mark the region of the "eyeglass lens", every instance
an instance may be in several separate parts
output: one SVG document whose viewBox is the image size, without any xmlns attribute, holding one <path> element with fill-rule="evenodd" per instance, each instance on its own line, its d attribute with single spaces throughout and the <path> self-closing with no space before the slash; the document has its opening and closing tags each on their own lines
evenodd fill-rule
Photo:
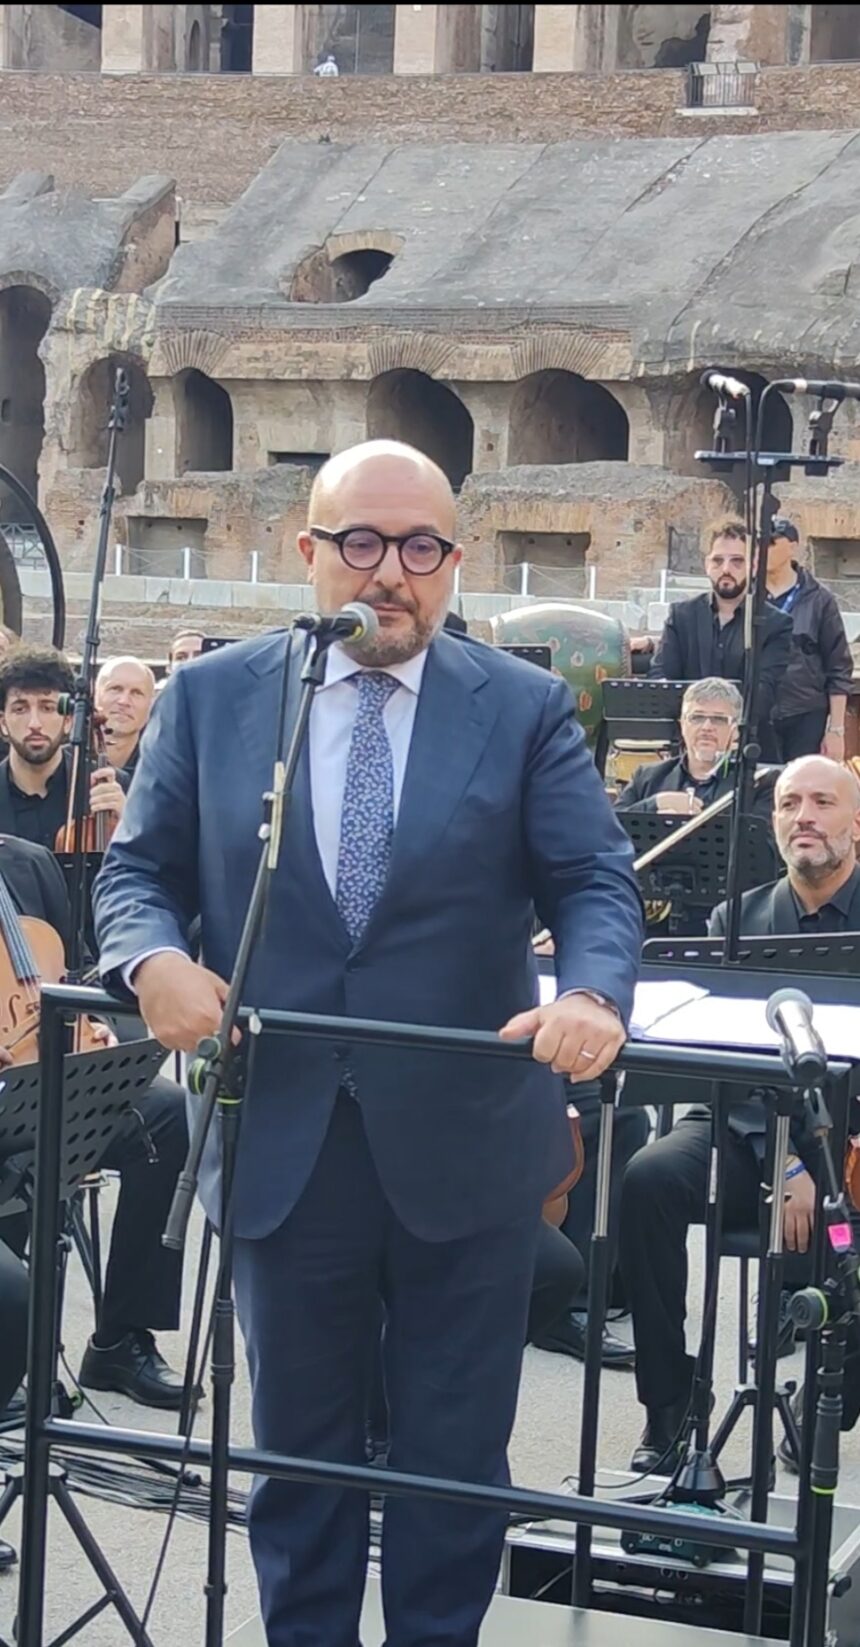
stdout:
<svg viewBox="0 0 860 1647">
<path fill-rule="evenodd" d="M 416 534 L 404 540 L 399 547 L 401 562 L 405 570 L 417 575 L 426 575 L 438 570 L 444 558 L 445 551 L 441 542 L 430 534 Z M 354 531 L 347 534 L 342 541 L 341 553 L 346 564 L 356 570 L 370 570 L 380 564 L 385 557 L 386 543 L 379 533 L 372 531 Z"/>
</svg>

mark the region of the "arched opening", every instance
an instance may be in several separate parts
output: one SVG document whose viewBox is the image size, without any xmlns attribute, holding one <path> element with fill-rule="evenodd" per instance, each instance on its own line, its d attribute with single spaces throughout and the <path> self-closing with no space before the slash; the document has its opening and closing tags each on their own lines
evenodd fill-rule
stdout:
<svg viewBox="0 0 860 1647">
<path fill-rule="evenodd" d="M 822 4 L 811 6 L 810 35 L 810 61 L 815 62 L 854 60 L 860 58 L 860 4 Z"/>
<path fill-rule="evenodd" d="M 671 68 L 683 67 L 690 63 L 705 61 L 710 27 L 710 7 L 697 3 L 676 5 L 654 4 L 629 4 L 618 7 L 617 67 L 622 69 Z"/>
<path fill-rule="evenodd" d="M 187 67 L 190 72 L 200 72 L 203 68 L 203 57 L 202 34 L 199 21 L 195 19 L 192 24 L 188 39 L 187 62 Z"/>
<path fill-rule="evenodd" d="M 51 317 L 51 303 L 43 293 L 30 286 L 11 286 L 0 292 L 0 462 L 16 476 L 35 497 L 37 490 L 38 468 L 44 433 L 45 372 L 38 351 Z M 18 520 L 24 509 L 10 495 L 5 513 L 9 520 Z"/>
<path fill-rule="evenodd" d="M 528 71 L 533 68 L 535 5 L 500 4 L 481 6 L 481 68 L 483 72 L 505 72 Z"/>
<path fill-rule="evenodd" d="M 605 388 L 565 370 L 546 370 L 529 375 L 515 385 L 510 404 L 508 459 L 509 464 L 558 464 L 605 460 L 627 460 L 629 445 L 629 424 L 624 410 Z"/>
<path fill-rule="evenodd" d="M 250 4 L 223 4 L 222 9 L 220 47 L 220 67 L 222 72 L 241 72 L 250 73 L 252 69 L 253 47 L 254 6 Z"/>
<path fill-rule="evenodd" d="M 229 394 L 215 381 L 196 369 L 189 369 L 179 374 L 174 383 L 174 395 L 176 419 L 176 473 L 227 471 L 233 468 L 233 412 Z"/>
<path fill-rule="evenodd" d="M 339 74 L 390 74 L 393 70 L 396 5 L 308 5 L 303 8 L 305 33 L 303 54 L 306 67 L 312 70 L 333 56 Z"/>
<path fill-rule="evenodd" d="M 393 260 L 395 252 L 381 247 L 364 247 L 348 251 L 331 259 L 325 249 L 317 250 L 304 259 L 295 272 L 289 290 L 289 301 L 309 303 L 342 303 L 352 301 L 362 296 L 385 275 Z"/>
<path fill-rule="evenodd" d="M 454 488 L 459 488 L 472 467 L 474 432 L 472 418 L 460 399 L 451 389 L 419 370 L 400 369 L 382 373 L 370 386 L 367 405 L 367 430 L 369 438 L 387 438 L 405 441 L 431 457 L 445 472 Z"/>
<path fill-rule="evenodd" d="M 72 447 L 69 457 L 69 467 L 102 468 L 107 464 L 110 435 L 109 420 L 114 393 L 116 369 L 123 366 L 129 377 L 128 424 L 117 440 L 117 471 L 119 490 L 125 495 L 133 493 L 144 478 L 145 464 L 145 424 L 153 410 L 153 394 L 145 371 L 138 361 L 121 354 L 114 354 L 92 364 L 82 377 L 78 392 Z"/>
</svg>

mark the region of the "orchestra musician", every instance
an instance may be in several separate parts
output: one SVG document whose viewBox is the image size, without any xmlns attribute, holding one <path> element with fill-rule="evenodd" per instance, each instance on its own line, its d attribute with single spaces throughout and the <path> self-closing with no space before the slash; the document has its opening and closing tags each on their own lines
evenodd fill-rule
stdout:
<svg viewBox="0 0 860 1647">
<path fill-rule="evenodd" d="M 647 1416 L 645 1432 L 632 1460 L 636 1471 L 651 1470 L 662 1459 L 661 1472 L 670 1474 L 678 1460 L 673 1448 L 690 1399 L 692 1360 L 686 1351 L 684 1330 L 688 1227 L 704 1220 L 710 1162 L 710 1114 L 696 1108 L 678 1119 L 669 1135 L 646 1147 L 630 1162 L 624 1177 L 621 1206 L 620 1263 L 633 1311 L 637 1392 Z M 788 873 L 775 884 L 750 890 L 742 896 L 740 930 L 742 936 L 860 931 L 860 872 L 855 855 L 860 836 L 860 783 L 849 769 L 818 755 L 791 762 L 778 776 L 774 794 L 774 827 L 778 848 Z M 766 1139 L 766 1109 L 754 1092 L 731 1104 L 727 1160 L 724 1164 L 725 1224 L 737 1227 L 755 1225 Z M 785 1172 L 785 1245 L 789 1251 L 808 1251 L 815 1195 L 813 1173 L 817 1143 L 800 1115 L 791 1121 L 791 1154 Z M 852 1428 L 860 1410 L 860 1378 L 855 1373 L 847 1379 L 843 1428 Z M 725 933 L 725 904 L 713 913 L 710 930 L 715 937 Z"/>
<path fill-rule="evenodd" d="M 597 1076 L 623 1043 L 642 938 L 641 909 L 627 841 L 613 815 L 562 682 L 492 648 L 441 632 L 460 558 L 451 485 L 430 458 L 398 442 L 374 441 L 334 456 L 317 475 L 299 547 L 325 614 L 357 599 L 376 608 L 377 638 L 330 648 L 286 825 L 268 921 L 248 987 L 258 1005 L 469 1027 L 534 1038 L 534 1062 L 351 1047 L 261 1037 L 240 1145 L 233 1199 L 238 1309 L 251 1367 L 257 1445 L 330 1460 L 362 1462 L 368 1379 L 383 1303 L 392 1467 L 489 1482 L 508 1481 L 506 1449 L 514 1415 L 542 1203 L 572 1159 L 562 1076 Z M 283 663 L 289 659 L 288 721 L 295 716 L 304 642 L 278 633 L 237 644 L 176 672 L 160 696 L 125 812 L 96 887 L 96 918 L 107 985 L 136 991 L 144 1018 L 165 1045 L 191 1050 L 218 1026 L 258 855 L 259 798 L 270 786 Z M 357 1641 L 368 1548 L 368 1501 L 358 1492 L 262 1478 L 251 1493 L 250 1532 L 269 1647 Z M 506 1516 L 400 1496 L 385 1502 L 382 1577 L 389 1641 L 473 1647 L 498 1574 Z M 555 934 L 559 999 L 540 1007 L 529 941 L 536 906 Z M 211 1152 L 202 1188 L 210 1216 L 218 1217 L 218 1181 Z M 188 958 L 187 928 L 201 913 L 203 967 Z"/>
<path fill-rule="evenodd" d="M 0 833 L 11 834 L 52 849 L 69 816 L 72 762 L 65 745 L 71 729 L 71 715 L 60 714 L 58 699 L 74 690 L 74 674 L 65 657 L 53 648 L 16 646 L 0 665 L 0 730 L 10 746 L 8 757 L 0 765 Z M 107 765 L 91 774 L 90 809 L 93 815 L 104 815 L 113 825 L 121 815 L 125 802 L 124 787 L 113 767 Z"/>
<path fill-rule="evenodd" d="M 107 755 L 113 767 L 131 778 L 137 766 L 141 736 L 149 718 L 155 696 L 156 681 L 152 670 L 139 659 L 127 655 L 107 659 L 98 671 L 94 689 L 94 707 L 105 716 L 104 742 Z"/>
<path fill-rule="evenodd" d="M 736 744 L 743 705 L 741 694 L 733 682 L 712 677 L 691 683 L 683 695 L 680 723 L 682 750 L 680 756 L 638 767 L 616 802 L 616 812 L 654 812 L 692 816 L 734 791 L 737 780 Z M 752 805 L 755 814 L 771 818 L 776 771 L 757 782 Z"/>
</svg>

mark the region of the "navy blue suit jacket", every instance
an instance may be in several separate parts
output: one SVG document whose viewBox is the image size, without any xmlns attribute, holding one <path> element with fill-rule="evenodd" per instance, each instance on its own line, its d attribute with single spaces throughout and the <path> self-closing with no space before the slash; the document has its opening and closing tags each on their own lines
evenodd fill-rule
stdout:
<svg viewBox="0 0 860 1647">
<path fill-rule="evenodd" d="M 535 911 L 555 934 L 560 991 L 585 986 L 609 996 L 629 1016 L 641 949 L 641 910 L 629 843 L 608 802 L 561 680 L 492 648 L 441 633 L 431 645 L 418 705 L 386 886 L 359 943 L 353 947 L 325 880 L 314 837 L 307 747 L 300 763 L 264 932 L 245 993 L 247 1005 L 493 1030 L 537 1000 L 537 971 L 529 943 Z M 253 1239 L 273 1231 L 297 1203 L 322 1146 L 347 1056 L 356 1081 L 367 1136 L 386 1195 L 403 1223 L 423 1240 L 451 1240 L 535 1210 L 568 1169 L 569 1145 L 562 1081 L 534 1062 L 354 1047 L 272 1036 L 262 1038 L 244 1118 L 235 1189 L 236 1233 Z M 174 674 L 156 707 L 124 814 L 94 891 L 102 976 L 115 989 L 129 961 L 156 946 L 187 947 L 188 924 L 200 913 L 203 962 L 226 978 L 230 974 L 258 858 L 261 795 L 270 785 L 284 648 L 290 646 L 288 715 L 294 716 L 300 690 L 301 646 L 281 632 L 221 650 Z M 217 1216 L 217 1163 L 212 1145 L 200 1184 L 208 1213 Z"/>
</svg>

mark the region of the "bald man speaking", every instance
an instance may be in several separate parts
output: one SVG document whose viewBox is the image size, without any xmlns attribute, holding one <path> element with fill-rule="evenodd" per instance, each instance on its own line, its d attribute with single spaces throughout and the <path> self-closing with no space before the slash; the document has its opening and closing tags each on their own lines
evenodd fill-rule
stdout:
<svg viewBox="0 0 860 1647">
<path fill-rule="evenodd" d="M 422 454 L 393 442 L 371 442 L 335 457 L 319 472 L 298 547 L 325 615 L 354 600 L 373 606 L 380 624 L 372 641 L 330 648 L 324 685 L 317 691 L 263 936 L 246 992 L 254 1006 L 490 1030 L 534 1039 L 534 1061 L 499 1060 L 263 1038 L 246 1107 L 235 1186 L 236 1296 L 252 1377 L 255 1436 L 259 1446 L 330 1461 L 362 1462 L 368 1382 L 382 1305 L 393 1469 L 505 1483 L 541 1204 L 570 1165 L 562 1075 L 592 1079 L 617 1056 L 631 1004 L 643 929 L 630 852 L 572 716 L 566 684 L 528 664 L 442 631 L 459 559 L 453 495 L 444 474 Z M 280 632 L 224 649 L 171 677 L 153 717 L 125 814 L 97 887 L 97 919 L 103 974 L 110 985 L 129 983 L 151 1028 L 167 1047 L 190 1050 L 217 1026 L 257 862 L 261 793 L 269 786 L 285 647 L 289 649 L 288 723 L 297 711 L 305 636 Z M 250 1529 L 269 1647 L 357 1647 L 368 1547 L 368 1502 L 358 1493 L 262 1479 L 251 1496 Z M 472 1647 L 492 1594 L 504 1538 L 503 1516 L 397 1497 L 385 1506 L 382 1584 L 388 1640 L 395 1647 Z M 535 912 L 555 933 L 559 999 L 540 1008 L 529 940 Z M 219 1212 L 215 1151 L 201 1189 L 211 1218 Z M 203 967 L 188 959 L 187 927 L 201 915 Z"/>
</svg>

